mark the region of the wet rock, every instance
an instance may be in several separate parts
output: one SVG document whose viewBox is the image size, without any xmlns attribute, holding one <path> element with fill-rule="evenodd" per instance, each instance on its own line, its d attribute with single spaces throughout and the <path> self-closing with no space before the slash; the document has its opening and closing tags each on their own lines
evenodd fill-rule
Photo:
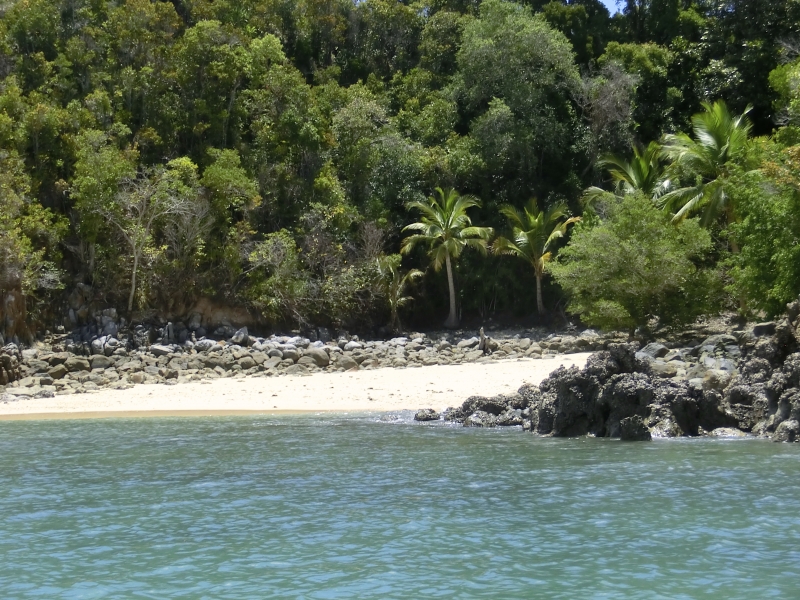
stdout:
<svg viewBox="0 0 800 600">
<path fill-rule="evenodd" d="M 747 437 L 747 434 L 738 429 L 731 427 L 720 427 L 712 430 L 707 434 L 712 437 L 729 438 L 743 438 Z"/>
<path fill-rule="evenodd" d="M 781 422 L 776 429 L 772 439 L 775 442 L 795 442 L 800 441 L 800 421 L 792 419 Z"/>
<path fill-rule="evenodd" d="M 440 414 L 433 409 L 427 408 L 429 409 L 421 409 L 417 411 L 414 417 L 414 420 L 423 422 L 426 421 L 434 421 L 440 419 Z"/>
<path fill-rule="evenodd" d="M 466 427 L 495 427 L 497 423 L 497 419 L 496 416 L 484 411 L 477 411 L 466 418 L 462 424 Z"/>
<path fill-rule="evenodd" d="M 644 422 L 641 416 L 635 415 L 623 419 L 620 423 L 620 439 L 624 441 L 650 441 L 652 438 L 651 434 Z"/>
<path fill-rule="evenodd" d="M 523 410 L 510 408 L 496 417 L 496 422 L 497 426 L 518 426 L 523 424 Z"/>
</svg>

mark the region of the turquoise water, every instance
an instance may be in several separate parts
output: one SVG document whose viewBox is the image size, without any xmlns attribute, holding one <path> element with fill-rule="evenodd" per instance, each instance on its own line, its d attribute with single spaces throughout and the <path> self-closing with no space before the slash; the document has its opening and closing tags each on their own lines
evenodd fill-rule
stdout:
<svg viewBox="0 0 800 600">
<path fill-rule="evenodd" d="M 650 598 L 800 598 L 800 446 L 757 441 L 677 440 L 647 444 L 591 439 L 538 439 L 519 431 L 466 429 L 368 417 L 304 417 L 299 416 L 19 422 L 0 422 L 0 598 Z"/>
</svg>

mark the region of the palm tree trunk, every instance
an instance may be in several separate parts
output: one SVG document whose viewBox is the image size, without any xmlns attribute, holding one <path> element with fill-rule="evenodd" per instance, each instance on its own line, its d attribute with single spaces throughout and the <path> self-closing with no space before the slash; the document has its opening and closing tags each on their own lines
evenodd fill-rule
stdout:
<svg viewBox="0 0 800 600">
<path fill-rule="evenodd" d="M 542 294 L 542 275 L 536 272 L 536 287 L 537 307 L 539 315 L 545 315 L 545 308 L 543 303 Z"/>
<path fill-rule="evenodd" d="M 449 315 L 444 324 L 445 327 L 450 328 L 455 328 L 459 325 L 457 314 L 456 304 L 455 289 L 450 255 L 446 255 L 446 265 L 449 289 L 450 309 Z"/>
<path fill-rule="evenodd" d="M 134 261 L 131 281 L 131 285 L 128 302 L 128 310 L 129 316 L 132 311 L 132 308 L 135 295 L 136 281 L 138 266 L 139 257 L 137 253 L 134 253 Z"/>
</svg>

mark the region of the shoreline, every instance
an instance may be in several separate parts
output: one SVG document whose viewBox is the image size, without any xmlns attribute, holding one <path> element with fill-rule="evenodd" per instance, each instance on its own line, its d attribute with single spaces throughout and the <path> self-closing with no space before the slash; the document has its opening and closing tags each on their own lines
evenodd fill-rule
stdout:
<svg viewBox="0 0 800 600">
<path fill-rule="evenodd" d="M 25 399 L 0 404 L 0 421 L 105 418 L 146 418 L 192 416 L 216 416 L 258 414 L 294 414 L 321 412 L 383 412 L 429 408 L 441 409 L 461 402 L 472 395 L 490 396 L 515 392 L 524 383 L 537 384 L 562 365 L 583 367 L 591 353 L 578 353 L 538 359 L 503 360 L 481 363 L 374 369 L 331 373 L 320 372 L 297 376 L 271 377 L 231 377 L 170 385 L 145 384 L 122 390 L 105 389 L 89 393 Z"/>
</svg>

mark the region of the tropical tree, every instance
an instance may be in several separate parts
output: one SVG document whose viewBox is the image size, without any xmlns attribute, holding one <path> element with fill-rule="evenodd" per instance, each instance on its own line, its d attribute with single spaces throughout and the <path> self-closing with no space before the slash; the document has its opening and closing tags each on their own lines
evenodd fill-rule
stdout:
<svg viewBox="0 0 800 600">
<path fill-rule="evenodd" d="M 605 154 L 598 162 L 599 166 L 606 169 L 615 186 L 615 193 L 619 196 L 631 193 L 640 192 L 649 198 L 657 199 L 669 189 L 669 180 L 664 177 L 664 159 L 661 146 L 656 142 L 652 142 L 645 147 L 633 145 L 633 157 L 629 159 L 613 154 Z M 584 194 L 584 200 L 590 200 L 606 192 L 598 187 L 589 187 Z"/>
<path fill-rule="evenodd" d="M 469 208 L 481 206 L 479 200 L 471 195 L 461 195 L 453 189 L 445 191 L 441 188 L 436 188 L 436 195 L 428 198 L 427 202 L 414 201 L 407 204 L 408 209 L 416 209 L 422 214 L 420 221 L 406 226 L 403 230 L 419 232 L 408 237 L 403 241 L 401 252 L 405 254 L 411 252 L 418 244 L 423 243 L 429 245 L 429 254 L 435 271 L 439 271 L 444 264 L 446 266 L 448 279 L 450 308 L 448 317 L 444 324 L 448 328 L 458 327 L 458 320 L 452 262 L 459 258 L 464 248 L 471 247 L 485 254 L 487 247 L 487 243 L 493 232 L 492 228 L 473 226 L 470 217 L 466 214 Z"/>
<path fill-rule="evenodd" d="M 383 291 L 390 309 L 391 314 L 390 327 L 395 332 L 402 331 L 402 324 L 399 317 L 399 309 L 412 301 L 414 297 L 406 295 L 407 289 L 411 283 L 423 277 L 424 273 L 417 269 L 412 269 L 402 274 L 400 270 L 401 256 L 396 254 L 382 256 L 376 259 L 378 273 Z"/>
<path fill-rule="evenodd" d="M 495 253 L 516 256 L 528 262 L 533 268 L 536 279 L 536 288 L 537 308 L 540 315 L 546 312 L 543 304 L 541 283 L 545 273 L 546 266 L 553 258 L 555 242 L 563 237 L 569 225 L 580 221 L 581 217 L 568 217 L 566 204 L 558 203 L 546 210 L 539 210 L 536 199 L 532 198 L 521 212 L 511 205 L 502 206 L 499 211 L 507 217 L 512 229 L 512 240 L 502 237 L 496 239 L 492 247 Z"/>
<path fill-rule="evenodd" d="M 724 101 L 703 104 L 704 111 L 692 117 L 694 139 L 683 133 L 666 135 L 664 139 L 663 155 L 672 162 L 667 170 L 676 178 L 692 179 L 692 184 L 669 191 L 660 197 L 660 205 L 674 213 L 673 221 L 678 223 L 690 215 L 701 212 L 701 224 L 707 226 L 722 217 L 728 226 L 736 220 L 735 206 L 728 190 L 732 167 L 745 152 L 752 126 L 746 115 L 752 109 L 748 106 L 742 114 L 737 116 L 732 115 Z M 734 242 L 731 249 L 739 251 Z"/>
</svg>

